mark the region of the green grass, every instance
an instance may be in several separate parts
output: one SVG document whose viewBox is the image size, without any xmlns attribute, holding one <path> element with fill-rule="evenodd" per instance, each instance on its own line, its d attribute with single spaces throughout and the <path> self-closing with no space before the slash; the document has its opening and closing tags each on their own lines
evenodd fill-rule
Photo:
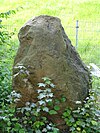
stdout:
<svg viewBox="0 0 100 133">
<path fill-rule="evenodd" d="M 79 19 L 86 20 L 90 20 L 95 21 L 95 18 L 98 21 L 100 21 L 100 12 L 99 8 L 100 8 L 99 0 L 81 0 L 80 2 L 76 0 L 41 0 L 43 1 L 35 0 L 28 0 L 30 1 L 24 0 L 4 0 L 0 2 L 1 7 L 0 8 L 0 12 L 8 11 L 9 9 L 13 9 L 17 8 L 21 6 L 23 7 L 23 10 L 18 13 L 10 18 L 9 20 L 9 24 L 16 24 L 18 26 L 22 26 L 26 21 L 35 16 L 43 14 L 51 15 L 56 16 L 60 18 L 61 18 L 63 24 L 66 28 L 66 25 L 69 25 L 74 23 L 74 20 L 81 20 Z"/>
<path fill-rule="evenodd" d="M 9 19 L 4 19 L 3 21 L 5 25 L 10 25 L 9 30 L 11 31 L 15 29 L 16 29 L 16 33 L 14 37 L 14 42 L 16 42 L 16 48 L 18 47 L 17 34 L 19 30 L 25 22 L 26 22 L 33 17 L 43 14 L 45 14 L 59 17 L 61 20 L 63 26 L 67 34 L 71 40 L 73 45 L 75 45 L 75 26 L 76 20 L 79 20 L 79 42 L 78 51 L 82 58 L 85 63 L 93 62 L 97 64 L 98 65 L 100 65 L 100 59 L 99 61 L 100 54 L 99 49 L 100 51 L 100 40 L 99 42 L 100 34 L 100 30 L 97 33 L 98 28 L 100 29 L 100 23 L 99 23 L 97 27 L 95 22 L 100 22 L 100 3 L 99 0 L 80 0 L 82 1 L 74 0 L 41 0 L 43 1 L 35 0 L 4 0 L 0 1 L 0 12 L 5 12 L 11 9 L 15 9 L 19 7 L 23 7 L 23 9 L 19 9 L 19 10 L 15 15 L 11 15 Z M 89 24 L 85 23 L 85 21 L 90 22 L 92 22 L 92 25 L 91 23 Z M 90 35 L 93 33 L 93 36 Z M 96 41 L 93 39 L 96 38 Z M 89 30 L 90 32 L 87 31 Z"/>
</svg>

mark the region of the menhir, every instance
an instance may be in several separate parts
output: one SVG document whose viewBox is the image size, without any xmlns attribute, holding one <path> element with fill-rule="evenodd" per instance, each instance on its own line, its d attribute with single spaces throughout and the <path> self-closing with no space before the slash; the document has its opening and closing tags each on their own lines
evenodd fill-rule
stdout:
<svg viewBox="0 0 100 133">
<path fill-rule="evenodd" d="M 30 101 L 31 102 L 37 102 L 37 88 L 38 90 L 37 84 L 41 82 L 43 76 L 44 77 L 49 77 L 56 86 L 53 93 L 54 93 L 54 98 L 61 99 L 61 97 L 65 97 L 66 98 L 66 102 L 61 103 L 60 106 L 60 110 L 58 113 L 58 117 L 54 120 L 50 115 L 50 119 L 52 119 L 52 121 L 56 121 L 56 123 L 59 123 L 61 119 L 61 115 L 63 111 L 66 107 L 69 107 L 76 108 L 77 106 L 76 102 L 79 101 L 83 102 L 86 97 L 87 97 L 90 87 L 90 74 L 85 64 L 81 60 L 79 55 L 75 49 L 72 45 L 61 24 L 61 23 L 60 19 L 55 17 L 43 15 L 42 15 L 30 20 L 20 29 L 18 36 L 20 44 L 17 54 L 14 61 L 13 72 L 13 89 L 21 93 L 22 97 L 20 101 L 19 103 L 18 101 L 18 106 L 24 106 L 26 102 Z"/>
</svg>

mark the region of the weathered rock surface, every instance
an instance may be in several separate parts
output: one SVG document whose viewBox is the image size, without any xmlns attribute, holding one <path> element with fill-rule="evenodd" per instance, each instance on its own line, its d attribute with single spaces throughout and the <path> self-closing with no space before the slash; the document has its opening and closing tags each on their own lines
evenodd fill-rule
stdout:
<svg viewBox="0 0 100 133">
<path fill-rule="evenodd" d="M 37 94 L 36 92 L 37 88 L 37 83 L 41 82 L 41 78 L 43 77 L 47 77 L 51 78 L 57 89 L 55 89 L 55 97 L 61 98 L 60 97 L 64 95 L 67 99 L 66 103 L 62 103 L 61 108 L 62 109 L 68 106 L 72 107 L 76 107 L 75 101 L 83 101 L 88 94 L 88 91 L 90 87 L 89 83 L 90 79 L 90 74 L 87 68 L 80 58 L 74 47 L 72 46 L 71 42 L 68 38 L 61 24 L 60 19 L 55 17 L 49 16 L 39 16 L 27 22 L 20 30 L 18 35 L 20 44 L 17 54 L 14 61 L 13 74 L 13 89 L 16 90 L 22 94 L 22 97 L 20 102 L 19 105 L 23 106 L 25 102 L 29 101 L 36 102 L 36 98 Z"/>
</svg>

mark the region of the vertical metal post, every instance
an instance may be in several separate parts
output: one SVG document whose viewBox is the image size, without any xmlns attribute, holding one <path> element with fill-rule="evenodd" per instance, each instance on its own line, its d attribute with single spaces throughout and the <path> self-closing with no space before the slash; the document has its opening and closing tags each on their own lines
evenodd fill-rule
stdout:
<svg viewBox="0 0 100 133">
<path fill-rule="evenodd" d="M 76 20 L 76 48 L 78 48 L 78 29 L 79 27 L 78 20 Z"/>
</svg>

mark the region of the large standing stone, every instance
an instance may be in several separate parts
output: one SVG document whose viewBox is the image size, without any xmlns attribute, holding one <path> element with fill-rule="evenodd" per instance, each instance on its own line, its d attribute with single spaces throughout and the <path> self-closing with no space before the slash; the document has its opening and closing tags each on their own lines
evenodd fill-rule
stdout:
<svg viewBox="0 0 100 133">
<path fill-rule="evenodd" d="M 36 98 L 37 94 L 36 91 L 37 87 L 37 83 L 41 82 L 41 78 L 43 77 L 47 77 L 51 78 L 53 82 L 56 86 L 55 92 L 55 97 L 56 97 L 60 98 L 63 94 L 67 99 L 66 103 L 62 103 L 61 108 L 62 109 L 68 106 L 72 107 L 76 107 L 76 101 L 83 101 L 86 97 L 88 95 L 90 78 L 90 74 L 87 68 L 83 63 L 80 58 L 74 47 L 72 46 L 71 42 L 68 38 L 61 24 L 60 19 L 55 17 L 49 16 L 39 16 L 27 22 L 20 30 L 18 35 L 20 44 L 17 54 L 15 58 L 13 70 L 13 89 L 16 90 L 22 94 L 21 102 L 19 104 L 20 106 L 24 105 L 25 102 L 29 101 L 36 102 Z"/>
</svg>

